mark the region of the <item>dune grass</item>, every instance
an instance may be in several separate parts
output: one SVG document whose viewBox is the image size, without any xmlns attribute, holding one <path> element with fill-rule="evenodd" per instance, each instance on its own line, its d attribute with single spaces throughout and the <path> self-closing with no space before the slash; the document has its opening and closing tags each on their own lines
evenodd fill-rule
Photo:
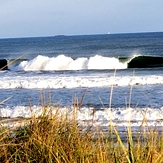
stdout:
<svg viewBox="0 0 163 163">
<path fill-rule="evenodd" d="M 60 112 L 60 108 L 52 105 L 51 99 L 47 106 L 45 99 L 45 95 L 41 94 L 42 108 L 42 114 L 36 117 L 34 113 L 31 118 L 20 120 L 19 126 L 13 128 L 9 127 L 4 127 L 1 122 L 0 131 L 0 162 L 4 163 L 8 163 L 12 162 L 17 163 L 22 163 L 27 162 L 38 163 L 163 163 L 163 133 L 149 127 L 144 113 L 144 117 L 142 124 L 146 126 L 145 132 L 140 125 L 140 131 L 133 133 L 130 125 L 126 128 L 125 137 L 119 132 L 117 127 L 114 127 L 111 120 L 107 130 L 104 134 L 98 127 L 94 130 L 91 125 L 89 126 L 80 126 L 77 119 L 77 111 L 80 110 L 86 92 L 85 91 L 79 103 L 77 97 L 74 98 L 74 109 L 71 113 L 61 114 Z M 111 94 L 109 108 L 111 108 L 111 102 L 112 92 Z M 111 92 L 114 91 L 112 86 Z M 131 97 L 130 95 L 129 101 L 130 103 Z M 32 113 L 32 105 L 30 108 Z"/>
<path fill-rule="evenodd" d="M 59 108 L 55 108 L 48 106 L 43 108 L 44 111 L 41 116 L 37 117 L 33 116 L 33 117 L 27 120 L 22 120 L 23 125 L 15 128 L 0 127 L 0 161 L 5 163 L 10 162 L 20 162 L 59 163 L 143 163 L 159 163 L 163 162 L 163 140 L 162 133 L 154 131 L 147 127 L 148 132 L 141 131 L 134 135 L 134 141 L 133 136 L 130 126 L 126 130 L 126 139 L 124 140 L 121 139 L 121 135 L 113 125 L 111 128 L 108 125 L 108 130 L 105 134 L 101 132 L 98 128 L 96 130 L 91 130 L 91 126 L 88 126 L 83 129 L 79 126 L 75 116 L 75 109 L 73 115 L 71 119 L 66 115 L 59 115 Z M 51 109 L 56 109 L 55 115 L 54 113 L 53 115 Z"/>
</svg>

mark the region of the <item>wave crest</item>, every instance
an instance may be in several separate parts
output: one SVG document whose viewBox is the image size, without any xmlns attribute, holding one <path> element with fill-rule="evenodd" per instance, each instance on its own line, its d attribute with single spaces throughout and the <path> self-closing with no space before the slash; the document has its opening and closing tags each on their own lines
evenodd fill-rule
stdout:
<svg viewBox="0 0 163 163">
<path fill-rule="evenodd" d="M 27 61 L 23 61 L 18 65 L 16 69 L 18 70 L 31 71 L 36 71 L 43 70 L 47 71 L 56 70 L 73 70 L 92 69 L 123 69 L 127 68 L 127 63 L 124 63 L 120 62 L 118 58 L 110 57 L 105 57 L 98 55 L 88 58 L 79 58 L 75 59 L 75 60 L 70 57 L 68 57 L 64 55 L 60 55 L 56 57 L 50 57 L 39 55 L 37 57 L 31 60 Z"/>
</svg>

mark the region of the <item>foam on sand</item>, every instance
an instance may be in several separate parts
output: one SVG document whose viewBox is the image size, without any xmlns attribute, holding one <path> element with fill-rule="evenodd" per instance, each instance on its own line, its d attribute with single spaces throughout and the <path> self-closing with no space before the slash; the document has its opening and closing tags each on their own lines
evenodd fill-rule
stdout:
<svg viewBox="0 0 163 163">
<path fill-rule="evenodd" d="M 93 109 L 95 108 L 88 108 L 84 107 L 80 109 L 81 110 L 76 109 L 76 118 L 80 125 L 85 126 L 90 125 L 109 128 L 110 124 L 110 120 L 112 121 L 114 126 L 125 127 L 130 125 L 136 129 L 136 128 L 141 126 L 142 125 L 147 125 L 142 123 L 144 118 L 146 118 L 148 125 L 149 126 L 153 127 L 158 126 L 162 126 L 163 124 L 163 108 L 158 109 L 152 108 L 115 108 L 110 109 L 108 108 L 103 108 L 96 110 Z M 16 106 L 12 108 L 6 107 L 8 108 L 1 108 L 1 117 L 11 118 L 16 118 L 20 117 L 25 118 L 29 118 L 34 115 L 37 117 L 37 116 L 41 115 L 44 107 L 38 106 L 26 107 L 28 106 Z M 55 108 L 50 107 L 49 109 L 52 109 L 52 113 L 55 114 L 58 109 L 59 109 L 58 115 L 68 115 L 68 119 L 74 116 L 74 112 L 75 108 L 74 107 L 66 108 Z"/>
</svg>

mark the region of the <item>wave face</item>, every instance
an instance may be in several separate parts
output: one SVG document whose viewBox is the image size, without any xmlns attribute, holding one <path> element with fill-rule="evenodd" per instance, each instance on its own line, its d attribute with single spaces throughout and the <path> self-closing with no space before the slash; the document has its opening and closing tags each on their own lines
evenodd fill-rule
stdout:
<svg viewBox="0 0 163 163">
<path fill-rule="evenodd" d="M 129 62 L 127 67 L 130 68 L 150 68 L 159 67 L 163 67 L 163 57 L 146 56 L 145 56 L 137 56 L 135 57 Z"/>
</svg>

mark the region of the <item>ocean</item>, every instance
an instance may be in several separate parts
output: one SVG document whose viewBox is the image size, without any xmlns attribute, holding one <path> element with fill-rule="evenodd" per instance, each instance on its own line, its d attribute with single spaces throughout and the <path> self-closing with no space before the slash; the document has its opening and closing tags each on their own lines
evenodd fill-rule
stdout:
<svg viewBox="0 0 163 163">
<path fill-rule="evenodd" d="M 51 37 L 15 38 L 0 39 L 0 59 L 7 59 L 8 65 L 8 70 L 0 71 L 1 80 L 0 81 L 0 113 L 1 117 L 31 117 L 31 108 L 39 115 L 43 105 L 50 105 L 59 106 L 61 112 L 72 112 L 74 104 L 74 99 L 77 98 L 79 104 L 81 100 L 81 107 L 77 114 L 77 119 L 81 125 L 88 125 L 91 123 L 96 126 L 107 129 L 110 124 L 110 120 L 123 131 L 128 125 L 132 126 L 133 130 L 137 130 L 142 124 L 143 117 L 146 117 L 149 126 L 161 128 L 163 125 L 163 39 L 163 32 L 153 32 L 149 33 L 138 33 L 116 34 L 87 35 L 71 36 L 58 35 Z"/>
</svg>

